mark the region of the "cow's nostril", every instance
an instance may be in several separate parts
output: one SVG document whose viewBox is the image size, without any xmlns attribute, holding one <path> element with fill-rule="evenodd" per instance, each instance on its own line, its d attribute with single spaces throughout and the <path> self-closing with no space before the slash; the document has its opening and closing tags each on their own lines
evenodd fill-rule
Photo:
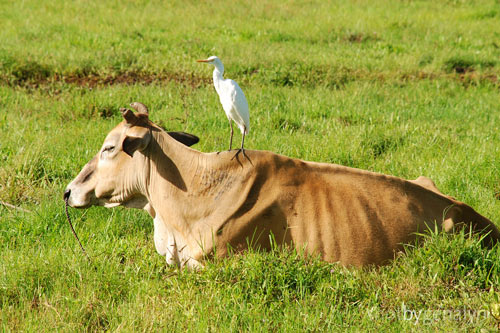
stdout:
<svg viewBox="0 0 500 333">
<path fill-rule="evenodd" d="M 65 200 L 69 199 L 71 192 L 71 190 L 70 189 L 66 189 L 64 193 L 63 198 Z"/>
</svg>

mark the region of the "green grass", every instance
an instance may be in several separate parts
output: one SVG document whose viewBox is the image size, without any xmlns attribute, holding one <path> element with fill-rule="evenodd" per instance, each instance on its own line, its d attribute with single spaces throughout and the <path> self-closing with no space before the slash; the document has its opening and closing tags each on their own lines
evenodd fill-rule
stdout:
<svg viewBox="0 0 500 333">
<path fill-rule="evenodd" d="M 118 109 L 137 99 L 150 107 L 152 120 L 171 130 L 184 130 L 200 136 L 199 151 L 213 151 L 226 148 L 230 129 L 211 83 L 211 69 L 194 60 L 217 54 L 225 64 L 226 76 L 239 82 L 250 102 L 251 130 L 245 145 L 250 149 L 263 149 L 302 159 L 341 164 L 408 178 L 430 176 L 442 191 L 465 202 L 500 225 L 500 41 L 500 4 L 496 1 L 355 1 L 223 2 L 150 2 L 26 1 L 0 3 L 0 200 L 27 209 L 28 213 L 0 206 L 0 328 L 5 331 L 98 331 L 218 331 L 377 330 L 405 331 L 422 330 L 494 330 L 498 324 L 489 311 L 500 303 L 500 248 L 484 249 L 466 233 L 453 236 L 431 233 L 419 247 L 411 247 L 387 267 L 351 270 L 303 257 L 293 251 L 253 252 L 210 262 L 197 273 L 168 268 L 154 250 L 151 219 L 144 211 L 95 208 L 71 212 L 76 228 L 94 263 L 90 266 L 81 254 L 64 218 L 62 190 L 99 148 L 107 132 L 121 120 Z"/>
</svg>

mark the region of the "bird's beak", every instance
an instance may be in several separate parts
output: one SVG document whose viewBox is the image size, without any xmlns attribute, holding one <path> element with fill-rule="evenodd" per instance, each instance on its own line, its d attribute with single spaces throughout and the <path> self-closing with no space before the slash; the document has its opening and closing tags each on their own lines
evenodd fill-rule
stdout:
<svg viewBox="0 0 500 333">
<path fill-rule="evenodd" d="M 200 59 L 202 60 L 195 60 L 198 62 L 208 63 L 209 61 L 205 59 Z"/>
</svg>

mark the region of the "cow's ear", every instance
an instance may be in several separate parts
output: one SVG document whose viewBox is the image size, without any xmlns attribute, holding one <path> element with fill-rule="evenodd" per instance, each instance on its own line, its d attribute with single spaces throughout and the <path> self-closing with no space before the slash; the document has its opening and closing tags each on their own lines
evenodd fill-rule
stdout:
<svg viewBox="0 0 500 333">
<path fill-rule="evenodd" d="M 182 132 L 167 132 L 169 135 L 179 142 L 180 142 L 187 146 L 191 146 L 199 142 L 199 138 L 196 136 L 188 133 Z"/>
<path fill-rule="evenodd" d="M 141 138 L 127 137 L 126 137 L 123 142 L 122 146 L 122 150 L 126 153 L 131 157 L 133 157 L 133 153 L 140 148 L 141 144 Z"/>
<path fill-rule="evenodd" d="M 122 145 L 122 150 L 132 158 L 135 151 L 141 151 L 145 149 L 148 145 L 150 141 L 151 135 L 148 130 L 144 128 L 140 128 L 136 129 L 136 127 L 132 127 L 130 131 L 124 139 Z"/>
</svg>

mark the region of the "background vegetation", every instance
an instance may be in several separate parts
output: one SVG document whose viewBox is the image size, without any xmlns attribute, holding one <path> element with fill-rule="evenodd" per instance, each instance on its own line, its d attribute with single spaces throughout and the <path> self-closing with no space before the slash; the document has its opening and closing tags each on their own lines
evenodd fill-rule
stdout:
<svg viewBox="0 0 500 333">
<path fill-rule="evenodd" d="M 199 151 L 224 150 L 230 129 L 211 83 L 211 70 L 194 60 L 217 54 L 225 64 L 227 76 L 239 82 L 248 97 L 251 111 L 251 131 L 245 143 L 249 149 L 263 149 L 302 159 L 342 164 L 408 178 L 430 176 L 442 191 L 464 201 L 494 221 L 500 221 L 500 79 L 500 1 L 231 1 L 170 1 L 2 1 L 0 5 L 0 200 L 30 211 L 26 212 L 0 205 L 0 326 L 3 331 L 121 331 L 235 331 L 262 330 L 283 331 L 341 329 L 402 331 L 495 329 L 498 324 L 493 315 L 499 316 L 500 249 L 484 250 L 467 233 L 454 236 L 431 234 L 423 246 L 410 248 L 389 266 L 352 271 L 312 259 L 307 261 L 292 251 L 279 250 L 265 254 L 255 252 L 212 262 L 197 273 L 166 267 L 163 259 L 154 252 L 151 220 L 143 211 L 96 208 L 71 212 L 81 238 L 94 260 L 90 266 L 80 253 L 64 218 L 62 190 L 97 151 L 108 131 L 120 121 L 119 108 L 138 100 L 151 107 L 151 119 L 169 129 L 187 131 L 200 136 Z"/>
</svg>

